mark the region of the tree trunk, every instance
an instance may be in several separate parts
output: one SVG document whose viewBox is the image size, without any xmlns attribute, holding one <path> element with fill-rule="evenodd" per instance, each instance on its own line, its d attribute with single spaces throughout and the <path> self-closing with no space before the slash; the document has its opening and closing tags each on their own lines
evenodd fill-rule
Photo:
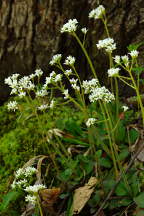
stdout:
<svg viewBox="0 0 144 216">
<path fill-rule="evenodd" d="M 77 57 L 79 64 L 79 68 L 82 78 L 87 77 L 88 75 L 88 67 L 86 61 L 81 58 L 83 56 L 81 51 L 69 35 L 65 34 L 61 35 L 60 30 L 61 26 L 70 18 L 77 18 L 81 25 L 89 28 L 88 40 L 88 44 L 87 48 L 95 63 L 95 66 L 100 76 L 104 76 L 107 65 L 105 58 L 100 58 L 103 54 L 97 52 L 95 44 L 97 43 L 98 39 L 106 37 L 101 21 L 93 21 L 88 19 L 88 14 L 90 10 L 98 6 L 99 3 L 104 5 L 107 11 L 111 37 L 115 39 L 118 45 L 117 54 L 126 54 L 126 48 L 129 44 L 143 41 L 144 29 L 144 0 L 104 0 L 100 1 L 96 0 L 0 0 L 0 62 L 1 60 L 0 69 L 0 100 L 3 101 L 7 98 L 9 93 L 8 89 L 4 84 L 4 78 L 7 77 L 13 73 L 28 74 L 32 73 L 38 66 L 46 72 L 49 72 L 48 64 L 51 57 L 56 53 L 61 53 L 65 56 L 71 54 Z M 141 51 L 143 51 L 144 47 L 141 47 Z"/>
</svg>

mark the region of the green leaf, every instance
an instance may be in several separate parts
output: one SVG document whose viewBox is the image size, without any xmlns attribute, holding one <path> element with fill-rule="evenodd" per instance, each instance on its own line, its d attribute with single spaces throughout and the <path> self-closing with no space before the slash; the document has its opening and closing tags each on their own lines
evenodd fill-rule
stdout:
<svg viewBox="0 0 144 216">
<path fill-rule="evenodd" d="M 63 140 L 69 143 L 73 144 L 77 144 L 88 147 L 89 145 L 89 144 L 77 139 L 69 138 L 62 138 Z"/>
<path fill-rule="evenodd" d="M 129 132 L 129 138 L 131 143 L 135 143 L 136 140 L 139 136 L 139 132 L 137 130 L 133 129 L 132 128 Z"/>
<path fill-rule="evenodd" d="M 134 74 L 140 75 L 144 70 L 144 68 L 142 67 L 136 67 L 131 70 L 134 72 L 136 73 Z"/>
<path fill-rule="evenodd" d="M 129 51 L 136 50 L 141 46 L 144 44 L 144 42 L 142 42 L 135 44 L 131 44 L 127 47 Z"/>
<path fill-rule="evenodd" d="M 14 201 L 19 197 L 20 193 L 16 191 L 12 191 L 8 192 L 5 196 L 4 194 L 3 200 L 0 206 L 0 210 L 3 211 L 7 208 L 11 201 Z"/>
<path fill-rule="evenodd" d="M 125 185 L 123 182 L 120 182 L 117 187 L 115 191 L 116 195 L 119 196 L 124 196 L 129 195 L 129 194 Z"/>
<path fill-rule="evenodd" d="M 129 153 L 128 149 L 123 149 L 119 155 L 119 160 L 121 161 L 128 157 Z"/>
<path fill-rule="evenodd" d="M 63 172 L 59 175 L 61 176 L 59 176 L 62 181 L 68 181 L 70 178 L 72 174 L 72 170 L 73 169 L 69 168 L 67 169 Z"/>
<path fill-rule="evenodd" d="M 141 193 L 140 194 L 140 195 L 134 198 L 135 203 L 139 206 L 137 207 L 144 208 L 144 192 L 143 192 Z"/>
<path fill-rule="evenodd" d="M 111 168 L 112 164 L 109 158 L 101 158 L 99 162 L 100 162 L 100 166 L 106 167 L 107 168 Z"/>
</svg>

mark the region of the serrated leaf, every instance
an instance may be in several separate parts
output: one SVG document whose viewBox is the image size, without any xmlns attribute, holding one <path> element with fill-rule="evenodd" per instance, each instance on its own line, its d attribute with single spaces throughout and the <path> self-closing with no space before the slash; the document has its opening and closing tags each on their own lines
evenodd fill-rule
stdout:
<svg viewBox="0 0 144 216">
<path fill-rule="evenodd" d="M 137 207 L 144 208 L 144 193 L 143 191 L 140 195 L 134 198 L 135 203 L 139 206 Z"/>
</svg>

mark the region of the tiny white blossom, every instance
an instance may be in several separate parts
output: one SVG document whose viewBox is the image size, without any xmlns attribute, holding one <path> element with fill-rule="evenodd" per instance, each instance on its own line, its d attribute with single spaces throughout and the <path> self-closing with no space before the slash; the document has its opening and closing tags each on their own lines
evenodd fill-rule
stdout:
<svg viewBox="0 0 144 216">
<path fill-rule="evenodd" d="M 28 195 L 25 197 L 25 201 L 28 202 L 33 203 L 31 204 L 35 205 L 37 201 L 37 197 L 35 195 L 31 196 L 33 195 Z"/>
<path fill-rule="evenodd" d="M 43 71 L 40 69 L 36 69 L 35 71 L 35 75 L 39 77 L 43 74 Z"/>
<path fill-rule="evenodd" d="M 57 74 L 54 79 L 54 82 L 58 82 L 62 80 L 62 74 Z"/>
<path fill-rule="evenodd" d="M 48 104 L 44 104 L 40 106 L 39 105 L 38 110 L 42 111 L 47 109 L 48 108 Z"/>
<path fill-rule="evenodd" d="M 17 188 L 21 188 L 19 189 L 24 188 L 28 185 L 28 183 L 26 179 L 22 179 L 24 180 L 15 181 L 15 179 L 11 186 L 13 189 Z"/>
<path fill-rule="evenodd" d="M 43 97 L 47 95 L 48 95 L 48 94 L 47 90 L 43 89 L 40 90 L 35 93 L 37 97 Z"/>
<path fill-rule="evenodd" d="M 67 76 L 70 76 L 72 74 L 72 70 L 70 68 L 69 70 L 65 70 L 65 73 L 63 73 Z"/>
<path fill-rule="evenodd" d="M 18 96 L 21 98 L 25 97 L 26 96 L 26 92 L 19 92 Z"/>
<path fill-rule="evenodd" d="M 46 187 L 46 186 L 42 184 L 36 184 L 38 185 L 29 186 L 24 189 L 26 191 L 30 193 L 35 193 L 33 194 L 38 193 L 39 190 L 47 188 Z"/>
<path fill-rule="evenodd" d="M 34 79 L 36 76 L 36 74 L 30 74 L 29 77 L 30 79 Z"/>
<path fill-rule="evenodd" d="M 100 49 L 104 48 L 106 51 L 107 52 L 112 53 L 112 51 L 116 49 L 116 43 L 113 42 L 115 41 L 111 38 L 107 38 L 103 40 L 99 40 L 97 44 L 96 45 L 98 49 Z"/>
<path fill-rule="evenodd" d="M 50 74 L 50 78 L 54 78 L 56 76 L 56 72 L 54 71 L 53 70 Z"/>
<path fill-rule="evenodd" d="M 27 177 L 32 176 L 35 172 L 36 174 L 37 169 L 33 167 L 26 167 L 25 170 L 24 175 Z"/>
<path fill-rule="evenodd" d="M 82 86 L 84 89 L 84 93 L 87 94 L 91 92 L 92 90 L 93 92 L 93 89 L 97 88 L 99 83 L 98 79 L 95 78 L 88 81 L 86 80 L 83 81 Z"/>
<path fill-rule="evenodd" d="M 24 175 L 25 170 L 22 168 L 20 168 L 16 171 L 15 176 L 17 178 L 19 178 Z"/>
<path fill-rule="evenodd" d="M 18 108 L 18 103 L 15 101 L 10 101 L 7 105 L 8 110 L 16 111 Z"/>
<path fill-rule="evenodd" d="M 57 54 L 53 56 L 52 59 L 49 64 L 52 65 L 54 65 L 60 63 L 60 61 L 62 57 L 62 55 L 61 54 Z"/>
<path fill-rule="evenodd" d="M 92 103 L 99 100 L 103 100 L 104 102 L 108 103 L 115 99 L 114 95 L 107 89 L 106 90 L 105 86 L 101 87 L 100 87 L 93 90 L 89 96 L 90 103 L 91 101 Z"/>
<path fill-rule="evenodd" d="M 96 120 L 95 118 L 89 118 L 86 122 L 86 126 L 89 127 L 95 124 Z"/>
<path fill-rule="evenodd" d="M 66 65 L 73 66 L 75 62 L 75 57 L 69 56 L 68 56 L 65 61 L 64 64 Z"/>
<path fill-rule="evenodd" d="M 71 84 L 76 84 L 78 80 L 79 79 L 75 79 L 73 78 L 69 80 Z"/>
<path fill-rule="evenodd" d="M 137 50 L 133 50 L 129 53 L 132 58 L 137 58 L 139 53 Z"/>
<path fill-rule="evenodd" d="M 63 91 L 64 97 L 64 99 L 68 99 L 69 98 L 69 94 L 68 89 L 67 89 Z"/>
<path fill-rule="evenodd" d="M 82 33 L 85 34 L 88 32 L 88 29 L 85 27 L 81 29 Z"/>
<path fill-rule="evenodd" d="M 129 108 L 129 107 L 124 105 L 122 107 L 125 113 Z"/>
<path fill-rule="evenodd" d="M 77 30 L 77 26 L 78 22 L 76 19 L 70 19 L 66 24 L 65 23 L 61 29 L 61 33 L 67 32 L 71 33 L 76 31 Z"/>
<path fill-rule="evenodd" d="M 105 14 L 105 7 L 104 9 L 103 5 L 101 5 L 95 9 L 92 10 L 89 14 L 89 18 L 99 19 L 102 18 L 102 15 Z"/>
<path fill-rule="evenodd" d="M 56 101 L 52 100 L 51 99 L 50 106 L 49 105 L 50 109 L 53 109 L 55 104 L 55 102 Z"/>
<path fill-rule="evenodd" d="M 121 56 L 116 55 L 113 59 L 114 59 L 115 63 L 120 64 L 120 60 L 121 62 L 120 57 Z"/>
<path fill-rule="evenodd" d="M 129 59 L 127 55 L 123 55 L 125 56 L 121 56 L 121 58 L 123 62 L 126 67 L 129 65 Z"/>
<path fill-rule="evenodd" d="M 75 91 L 80 91 L 80 87 L 75 83 L 71 85 L 73 89 L 77 90 Z"/>
<path fill-rule="evenodd" d="M 120 68 L 112 68 L 108 70 L 108 77 L 115 77 L 119 75 Z"/>
</svg>

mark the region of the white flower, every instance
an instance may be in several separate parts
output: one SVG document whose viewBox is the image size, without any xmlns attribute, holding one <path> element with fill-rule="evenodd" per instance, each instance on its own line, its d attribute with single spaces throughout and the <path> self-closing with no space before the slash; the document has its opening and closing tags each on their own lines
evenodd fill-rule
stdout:
<svg viewBox="0 0 144 216">
<path fill-rule="evenodd" d="M 52 71 L 50 74 L 50 78 L 54 78 L 56 75 L 55 71 Z"/>
<path fill-rule="evenodd" d="M 73 78 L 69 80 L 71 84 L 76 84 L 78 80 L 79 79 L 75 79 Z"/>
<path fill-rule="evenodd" d="M 80 91 L 80 87 L 77 85 L 75 84 L 77 83 L 75 83 L 71 85 L 73 89 L 77 90 L 75 91 Z"/>
<path fill-rule="evenodd" d="M 129 59 L 127 55 L 123 55 L 125 56 L 121 56 L 121 58 L 123 62 L 126 67 L 129 65 Z"/>
<path fill-rule="evenodd" d="M 24 171 L 25 172 L 23 168 L 20 168 L 16 171 L 15 176 L 17 178 L 19 178 L 24 175 Z"/>
<path fill-rule="evenodd" d="M 92 10 L 89 14 L 89 18 L 99 19 L 102 18 L 102 15 L 105 14 L 105 7 L 104 9 L 103 5 L 101 5 L 95 9 Z"/>
<path fill-rule="evenodd" d="M 33 74 L 29 75 L 30 80 L 31 79 L 34 79 L 36 76 L 36 74 Z"/>
<path fill-rule="evenodd" d="M 76 19 L 70 19 L 67 23 L 63 25 L 63 27 L 61 29 L 61 33 L 67 32 L 72 33 L 70 32 L 75 32 L 77 30 L 77 26 L 78 22 Z"/>
<path fill-rule="evenodd" d="M 124 105 L 122 107 L 125 113 L 129 108 L 129 107 Z"/>
<path fill-rule="evenodd" d="M 115 63 L 120 64 L 120 60 L 121 62 L 120 57 L 121 56 L 116 55 L 113 59 L 114 59 Z"/>
<path fill-rule="evenodd" d="M 19 92 L 18 95 L 21 99 L 22 98 L 26 96 L 26 92 Z"/>
<path fill-rule="evenodd" d="M 95 124 L 96 120 L 95 118 L 89 118 L 86 122 L 86 126 L 89 127 Z"/>
<path fill-rule="evenodd" d="M 40 106 L 39 105 L 38 110 L 42 111 L 47 109 L 49 107 L 48 104 L 44 104 Z"/>
<path fill-rule="evenodd" d="M 35 195 L 31 196 L 33 195 L 28 195 L 25 197 L 25 201 L 28 202 L 33 203 L 31 204 L 35 205 L 37 201 L 37 197 Z"/>
<path fill-rule="evenodd" d="M 132 58 L 137 58 L 139 53 L 137 50 L 133 50 L 129 53 Z"/>
<path fill-rule="evenodd" d="M 55 104 L 55 102 L 56 101 L 52 100 L 51 99 L 50 106 L 49 105 L 50 109 L 53 109 Z"/>
<path fill-rule="evenodd" d="M 71 75 L 72 74 L 72 70 L 70 68 L 69 70 L 65 70 L 65 73 L 63 73 L 67 76 Z"/>
<path fill-rule="evenodd" d="M 18 103 L 15 101 L 10 101 L 7 105 L 8 110 L 11 110 L 16 111 L 18 108 Z"/>
<path fill-rule="evenodd" d="M 60 61 L 62 57 L 62 55 L 61 54 L 57 54 L 53 56 L 52 59 L 49 64 L 52 65 L 54 65 L 60 63 Z"/>
<path fill-rule="evenodd" d="M 82 33 L 85 34 L 87 33 L 88 29 L 85 27 L 81 29 Z"/>
<path fill-rule="evenodd" d="M 19 85 L 19 89 L 22 89 L 20 90 L 24 89 L 33 90 L 35 87 L 35 85 L 31 82 L 30 77 L 26 76 L 25 76 L 21 78 L 18 83 Z"/>
<path fill-rule="evenodd" d="M 69 98 L 69 94 L 68 89 L 67 89 L 63 91 L 64 97 L 64 99 L 68 99 Z"/>
<path fill-rule="evenodd" d="M 38 193 L 39 190 L 47 188 L 46 187 L 46 186 L 42 184 L 36 184 L 38 185 L 29 186 L 24 189 L 26 191 L 30 193 Z"/>
<path fill-rule="evenodd" d="M 112 68 L 108 70 L 108 77 L 115 77 L 119 75 L 120 68 Z"/>
<path fill-rule="evenodd" d="M 111 38 L 107 38 L 103 40 L 99 40 L 98 43 L 97 45 L 96 43 L 97 48 L 99 49 L 103 48 L 107 51 L 106 52 L 112 53 L 112 51 L 116 49 L 116 44 L 115 44 L 113 39 Z"/>
<path fill-rule="evenodd" d="M 27 180 L 26 179 L 20 180 L 16 182 L 16 181 L 15 179 L 11 186 L 13 189 L 18 188 L 22 188 L 23 186 L 23 188 L 27 186 L 28 184 Z"/>
<path fill-rule="evenodd" d="M 43 89 L 40 90 L 35 93 L 37 97 L 43 97 L 47 95 L 48 95 L 48 94 L 47 90 Z"/>
<path fill-rule="evenodd" d="M 35 71 L 35 75 L 39 77 L 43 74 L 43 71 L 40 69 L 36 69 Z"/>
<path fill-rule="evenodd" d="M 104 85 L 103 87 L 95 88 L 89 96 L 90 103 L 91 101 L 92 103 L 99 100 L 103 100 L 104 102 L 108 103 L 115 99 L 114 95 L 107 89 L 105 87 Z"/>
<path fill-rule="evenodd" d="M 54 79 L 54 82 L 58 82 L 62 80 L 62 74 L 57 74 Z"/>
<path fill-rule="evenodd" d="M 37 169 L 36 169 L 33 167 L 26 167 L 25 170 L 24 175 L 27 177 L 32 176 L 35 172 L 36 174 Z"/>
<path fill-rule="evenodd" d="M 68 56 L 65 61 L 64 64 L 66 65 L 73 66 L 75 62 L 75 57 L 69 56 Z"/>
<path fill-rule="evenodd" d="M 93 92 L 93 89 L 97 88 L 99 83 L 98 79 L 94 78 L 95 79 L 92 79 L 88 81 L 87 80 L 83 81 L 82 86 L 84 88 L 85 94 L 87 94 L 91 92 L 92 90 Z"/>
<path fill-rule="evenodd" d="M 17 80 L 19 76 L 19 74 L 13 74 L 13 75 L 8 77 L 8 78 L 5 79 L 5 84 L 9 85 L 10 88 L 12 88 L 11 94 L 17 94 L 18 90 L 18 80 Z"/>
</svg>

